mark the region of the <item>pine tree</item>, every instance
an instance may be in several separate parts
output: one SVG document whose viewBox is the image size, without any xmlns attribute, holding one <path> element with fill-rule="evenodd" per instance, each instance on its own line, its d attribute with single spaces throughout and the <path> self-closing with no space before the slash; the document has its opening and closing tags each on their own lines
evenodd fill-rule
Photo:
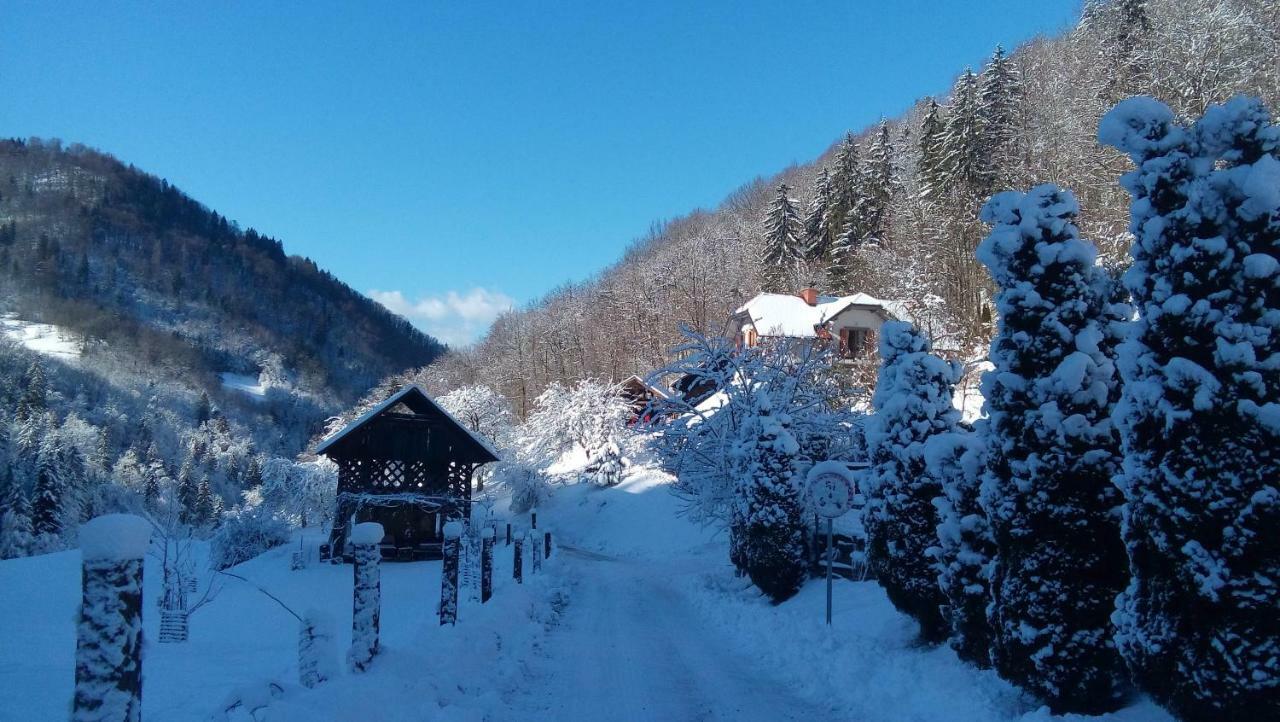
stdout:
<svg viewBox="0 0 1280 722">
<path fill-rule="evenodd" d="M 797 593 L 808 573 L 802 500 L 797 469 L 799 445 L 790 427 L 790 418 L 785 414 L 775 413 L 766 391 L 757 394 L 756 440 L 741 487 L 743 536 L 741 553 L 746 571 L 755 585 L 777 604 Z"/>
<path fill-rule="evenodd" d="M 837 152 L 834 166 L 829 179 L 829 188 L 830 200 L 827 207 L 824 223 L 829 235 L 827 242 L 828 247 L 835 243 L 842 232 L 849 211 L 856 203 L 861 177 L 858 144 L 852 133 L 847 133 Z"/>
<path fill-rule="evenodd" d="M 959 657 L 982 668 L 990 667 L 991 629 L 986 616 L 989 594 L 987 570 L 995 550 L 986 516 L 979 503 L 979 491 L 984 461 L 982 432 L 941 433 L 932 437 L 925 444 L 926 469 L 939 483 L 943 493 L 932 501 L 938 513 L 938 550 L 936 558 L 939 585 L 947 601 L 944 611 L 951 628 L 950 644 Z"/>
<path fill-rule="evenodd" d="M 948 638 L 949 626 L 941 611 L 946 601 L 938 587 L 937 572 L 929 557 L 929 550 L 937 545 L 938 516 L 932 501 L 942 493 L 941 485 L 926 469 L 924 447 L 931 437 L 956 430 L 960 415 L 951 403 L 960 368 L 931 354 L 929 342 L 910 323 L 886 322 L 881 326 L 880 351 L 882 362 L 872 403 L 874 412 L 865 425 L 866 442 L 872 467 L 867 476 L 867 505 L 864 510 L 868 563 L 894 606 L 919 622 L 922 640 L 935 644 Z"/>
<path fill-rule="evenodd" d="M 29 516 L 18 509 L 9 508 L 4 510 L 0 517 L 0 559 L 11 559 L 25 556 L 30 552 L 33 542 L 33 531 Z"/>
<path fill-rule="evenodd" d="M 1114 357 L 1124 310 L 1112 307 L 1112 279 L 1096 262 L 1096 248 L 1079 237 L 1073 221 L 1079 207 L 1070 193 L 1049 184 L 1025 192 L 996 194 L 983 209 L 981 219 L 994 227 L 978 248 L 978 259 L 987 266 L 997 286 L 998 331 L 990 349 L 993 368 L 983 378 L 988 424 L 987 464 L 981 498 L 997 549 L 991 568 L 989 617 L 994 637 L 992 660 L 999 674 L 1044 698 L 1054 713 L 1098 714 L 1119 707 L 1127 678 L 1111 635 L 1109 616 L 1128 575 L 1117 517 L 1121 498 L 1112 481 L 1120 468 L 1119 439 L 1110 417 L 1120 392 Z"/>
<path fill-rule="evenodd" d="M 198 486 L 194 480 L 192 464 L 189 457 L 183 464 L 179 472 L 177 482 L 177 496 L 180 507 L 180 520 L 186 524 L 198 524 L 198 499 L 199 495 Z"/>
<path fill-rule="evenodd" d="M 1015 146 L 1017 139 L 1023 135 L 1019 123 L 1021 95 L 1021 84 L 1013 60 L 1005 54 L 1002 47 L 998 46 L 982 74 L 979 95 L 979 115 L 982 133 L 981 169 L 985 191 L 1005 185 L 1013 178 L 1018 159 Z"/>
<path fill-rule="evenodd" d="M 32 524 L 34 533 L 39 537 L 47 536 L 56 537 L 62 533 L 62 517 L 66 495 L 66 488 L 60 475 L 57 460 L 60 443 L 55 435 L 47 435 L 41 442 L 36 464 L 34 499 L 32 503 Z"/>
<path fill-rule="evenodd" d="M 828 170 L 825 166 L 815 180 L 812 196 L 804 222 L 806 241 L 807 241 L 806 258 L 811 261 L 817 261 L 826 257 L 831 238 L 830 230 L 827 225 L 828 217 L 828 209 L 832 201 L 830 175 Z"/>
<path fill-rule="evenodd" d="M 895 163 L 895 150 L 887 122 L 882 120 L 874 134 L 864 162 L 860 197 L 865 226 L 862 242 L 881 246 L 887 239 L 893 201 L 898 195 L 900 184 Z"/>
<path fill-rule="evenodd" d="M 1280 719 L 1280 534 L 1280 492 L 1280 365 L 1280 337 L 1275 320 L 1280 314 L 1280 130 L 1258 99 L 1239 98 L 1211 108 L 1191 127 L 1178 126 L 1169 107 L 1149 98 L 1132 98 L 1117 105 L 1100 123 L 1099 140 L 1128 154 L 1138 167 L 1121 179 L 1132 196 L 1133 263 L 1123 278 L 1137 308 L 1137 320 L 1124 350 L 1124 394 L 1116 413 L 1126 454 L 1120 486 L 1126 499 L 1123 530 L 1133 577 L 1116 605 L 1117 642 L 1137 681 L 1158 701 L 1184 720 Z"/>
<path fill-rule="evenodd" d="M 971 70 L 966 69 L 959 79 L 953 91 L 942 140 L 943 156 L 943 167 L 948 188 L 954 187 L 966 190 L 974 196 L 984 193 L 985 187 L 987 162 L 984 156 L 984 143 L 977 78 Z"/>
<path fill-rule="evenodd" d="M 761 273 L 764 291 L 781 292 L 788 290 L 788 279 L 804 260 L 806 247 L 804 228 L 796 208 L 797 201 L 790 197 L 790 187 L 784 183 L 778 186 L 775 199 L 769 210 L 764 223 L 764 246 L 761 257 Z"/>
<path fill-rule="evenodd" d="M 946 164 L 944 140 L 945 127 L 940 108 L 935 100 L 931 99 L 921 123 L 918 146 L 919 154 L 917 169 L 917 180 L 919 199 L 925 201 L 937 201 L 947 186 Z"/>
<path fill-rule="evenodd" d="M 214 522 L 219 513 L 215 499 L 211 491 L 209 480 L 206 476 L 199 482 L 192 523 L 196 526 L 205 526 Z"/>
<path fill-rule="evenodd" d="M 208 392 L 202 391 L 196 405 L 194 415 L 196 424 L 198 425 L 210 420 L 212 413 L 212 405 L 207 393 Z"/>
<path fill-rule="evenodd" d="M 16 408 L 16 418 L 22 421 L 45 411 L 47 407 L 47 383 L 42 365 L 37 360 L 32 362 L 24 376 L 22 384 L 22 393 Z"/>
</svg>

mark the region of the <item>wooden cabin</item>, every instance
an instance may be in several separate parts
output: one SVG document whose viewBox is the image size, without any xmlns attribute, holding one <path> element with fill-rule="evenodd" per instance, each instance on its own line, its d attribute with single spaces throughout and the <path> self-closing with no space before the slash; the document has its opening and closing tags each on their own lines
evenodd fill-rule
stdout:
<svg viewBox="0 0 1280 722">
<path fill-rule="evenodd" d="M 637 375 L 632 375 L 618 384 L 619 394 L 631 409 L 632 415 L 629 424 L 641 424 L 650 422 L 660 405 L 667 400 L 667 394 L 659 388 L 648 383 Z"/>
<path fill-rule="evenodd" d="M 472 477 L 478 466 L 499 460 L 497 453 L 488 442 L 456 421 L 417 386 L 406 386 L 323 441 L 316 450 L 331 459 L 338 467 L 338 487 L 333 529 L 322 555 L 337 561 L 343 558 L 351 524 L 369 521 L 381 523 L 387 533 L 382 545 L 383 557 L 403 559 L 439 557 L 442 546 L 442 526 L 447 520 L 467 517 L 472 497 Z"/>
</svg>

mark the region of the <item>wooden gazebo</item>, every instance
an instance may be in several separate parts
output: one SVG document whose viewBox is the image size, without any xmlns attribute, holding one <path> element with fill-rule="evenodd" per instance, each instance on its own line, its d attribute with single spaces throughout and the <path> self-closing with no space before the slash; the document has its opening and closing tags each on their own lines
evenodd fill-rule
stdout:
<svg viewBox="0 0 1280 722">
<path fill-rule="evenodd" d="M 338 465 L 337 507 L 327 549 L 321 551 L 336 560 L 343 557 L 351 524 L 367 521 L 382 523 L 387 535 L 382 544 L 383 555 L 395 558 L 429 558 L 440 554 L 443 523 L 448 519 L 465 517 L 470 508 L 473 472 L 481 465 L 498 460 L 497 452 L 482 438 L 459 423 L 417 386 L 407 386 L 323 441 L 316 449 Z"/>
</svg>

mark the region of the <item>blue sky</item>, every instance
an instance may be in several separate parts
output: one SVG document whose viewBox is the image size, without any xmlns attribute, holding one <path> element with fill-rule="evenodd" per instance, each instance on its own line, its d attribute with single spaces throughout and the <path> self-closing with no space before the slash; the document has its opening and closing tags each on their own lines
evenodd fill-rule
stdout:
<svg viewBox="0 0 1280 722">
<path fill-rule="evenodd" d="M 750 178 L 814 158 L 843 132 L 900 112 L 921 96 L 942 92 L 964 65 L 979 65 L 998 42 L 1009 48 L 1037 34 L 1056 32 L 1074 19 L 1079 0 L 990 0 L 986 2 L 762 2 L 138 3 L 10 2 L 0 23 L 0 136 L 56 137 L 97 147 L 169 180 L 215 210 L 282 240 L 288 252 L 305 255 L 452 343 L 474 338 L 500 308 L 529 301 L 564 281 L 583 279 L 611 262 L 655 221 L 713 205 Z"/>
</svg>

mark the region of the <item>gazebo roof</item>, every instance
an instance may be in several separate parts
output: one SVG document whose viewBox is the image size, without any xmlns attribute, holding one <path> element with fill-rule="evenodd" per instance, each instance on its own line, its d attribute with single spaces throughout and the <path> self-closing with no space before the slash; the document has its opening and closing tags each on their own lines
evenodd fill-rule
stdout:
<svg viewBox="0 0 1280 722">
<path fill-rule="evenodd" d="M 453 431 L 470 452 L 470 461 L 485 463 L 499 460 L 498 452 L 482 437 L 464 426 L 441 407 L 419 386 L 409 384 L 325 439 L 316 447 L 316 454 L 339 455 L 359 436 L 358 431 L 381 417 L 393 415 L 392 410 L 402 403 L 413 413 L 408 417 L 396 417 L 437 423 Z"/>
</svg>

